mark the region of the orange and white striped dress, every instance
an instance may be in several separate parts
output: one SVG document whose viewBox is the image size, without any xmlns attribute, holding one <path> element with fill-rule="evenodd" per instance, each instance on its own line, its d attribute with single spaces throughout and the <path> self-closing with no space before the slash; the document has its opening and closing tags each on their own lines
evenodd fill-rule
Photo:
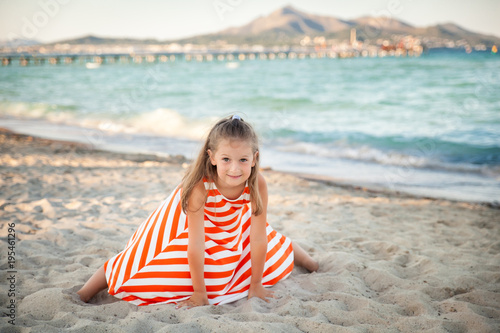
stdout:
<svg viewBox="0 0 500 333">
<path fill-rule="evenodd" d="M 136 231 L 128 242 L 124 250 L 106 262 L 104 268 L 110 294 L 137 305 L 168 303 L 175 303 L 190 298 L 193 292 L 187 255 L 189 224 L 186 216 L 181 207 L 181 193 L 182 189 L 179 185 L 173 192 L 148 218 Z M 204 210 L 205 242 L 205 255 L 204 276 L 207 293 L 210 304 L 223 304 L 235 301 L 247 296 L 251 278 L 250 241 L 251 215 L 250 192 L 247 184 L 241 196 L 235 200 L 229 200 L 220 193 L 214 183 L 203 180 L 208 194 Z M 267 253 L 262 282 L 264 286 L 271 286 L 288 276 L 293 268 L 293 251 L 290 239 L 273 230 L 267 223 Z"/>
</svg>

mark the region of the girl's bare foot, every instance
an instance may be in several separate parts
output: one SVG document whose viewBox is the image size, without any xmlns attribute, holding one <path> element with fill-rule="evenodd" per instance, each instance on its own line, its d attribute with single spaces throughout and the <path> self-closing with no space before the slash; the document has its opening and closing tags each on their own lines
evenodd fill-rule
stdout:
<svg viewBox="0 0 500 333">
<path fill-rule="evenodd" d="M 315 272 L 319 269 L 319 265 L 317 261 L 316 261 L 303 249 L 295 242 L 292 241 L 292 244 L 294 252 L 294 260 L 296 265 L 300 266 L 305 268 L 311 272 Z"/>
<path fill-rule="evenodd" d="M 86 303 L 91 299 L 87 296 L 89 295 L 86 295 L 84 291 L 81 290 L 84 288 L 80 289 L 77 293 L 82 301 L 85 303 Z"/>
<path fill-rule="evenodd" d="M 97 270 L 94 274 L 77 293 L 82 301 L 86 303 L 95 295 L 102 290 L 108 288 L 107 283 L 105 275 L 104 267 L 103 266 Z"/>
</svg>

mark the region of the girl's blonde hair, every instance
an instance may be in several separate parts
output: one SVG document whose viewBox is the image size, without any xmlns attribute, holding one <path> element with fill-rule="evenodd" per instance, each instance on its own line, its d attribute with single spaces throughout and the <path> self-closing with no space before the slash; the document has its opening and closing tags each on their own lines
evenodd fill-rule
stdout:
<svg viewBox="0 0 500 333">
<path fill-rule="evenodd" d="M 258 183 L 259 160 L 258 147 L 258 138 L 252 126 L 238 116 L 231 116 L 231 117 L 223 119 L 216 123 L 209 133 L 201 150 L 197 158 L 187 171 L 182 182 L 182 188 L 181 201 L 182 209 L 186 214 L 188 207 L 188 202 L 192 192 L 196 185 L 205 178 L 209 181 L 215 182 L 217 178 L 217 167 L 212 165 L 208 153 L 208 149 L 215 153 L 221 140 L 227 139 L 232 140 L 241 140 L 249 143 L 255 158 L 255 165 L 252 169 L 248 181 L 252 206 L 253 214 L 258 215 L 262 212 L 263 208 L 262 200 L 259 192 Z"/>
</svg>

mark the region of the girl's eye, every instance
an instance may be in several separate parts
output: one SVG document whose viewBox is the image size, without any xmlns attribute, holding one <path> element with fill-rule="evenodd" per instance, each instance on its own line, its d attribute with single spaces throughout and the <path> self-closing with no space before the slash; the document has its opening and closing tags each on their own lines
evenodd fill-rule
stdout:
<svg viewBox="0 0 500 333">
<path fill-rule="evenodd" d="M 248 160 L 244 158 L 244 159 L 239 160 L 244 163 L 245 162 Z"/>
<path fill-rule="evenodd" d="M 224 163 L 225 162 L 228 162 L 229 160 L 229 158 L 223 158 Z"/>
</svg>

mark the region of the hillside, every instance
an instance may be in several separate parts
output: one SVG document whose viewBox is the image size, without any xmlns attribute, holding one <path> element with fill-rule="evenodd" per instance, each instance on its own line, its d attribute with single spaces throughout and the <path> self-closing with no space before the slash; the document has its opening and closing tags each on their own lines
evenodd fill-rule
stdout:
<svg viewBox="0 0 500 333">
<path fill-rule="evenodd" d="M 291 6 L 287 6 L 277 10 L 266 16 L 259 17 L 241 27 L 233 27 L 214 33 L 176 40 L 164 41 L 149 39 L 103 38 L 91 36 L 57 42 L 73 45 L 80 44 L 92 44 L 96 45 L 105 44 L 130 44 L 135 45 L 176 43 L 183 44 L 189 43 L 210 45 L 217 42 L 222 43 L 241 45 L 246 44 L 258 44 L 266 46 L 281 45 L 298 45 L 305 36 L 314 37 L 322 36 L 327 39 L 339 42 L 349 40 L 351 28 L 355 28 L 357 33 L 357 40 L 365 42 L 375 44 L 378 39 L 393 39 L 397 36 L 411 35 L 420 39 L 430 47 L 434 47 L 447 44 L 451 41 L 463 46 L 467 44 L 473 46 L 482 44 L 488 47 L 500 44 L 500 38 L 495 36 L 489 36 L 472 32 L 452 23 L 440 24 L 428 27 L 415 27 L 409 24 L 393 18 L 375 17 L 363 17 L 351 20 L 344 20 L 337 18 L 306 13 Z"/>
<path fill-rule="evenodd" d="M 79 45 L 100 45 L 107 44 L 105 45 L 114 44 L 132 44 L 136 45 L 141 44 L 141 45 L 150 44 L 160 44 L 163 43 L 155 39 L 143 39 L 121 38 L 111 38 L 99 37 L 91 35 L 87 35 L 89 36 L 85 36 L 77 38 L 59 41 L 47 44 L 46 45 L 60 44 Z"/>
<path fill-rule="evenodd" d="M 306 35 L 310 37 L 323 36 L 329 39 L 348 40 L 352 28 L 356 28 L 358 41 L 373 41 L 377 39 L 390 39 L 395 35 L 412 35 L 423 40 L 431 39 L 460 41 L 464 40 L 471 45 L 482 44 L 489 46 L 500 43 L 500 38 L 495 36 L 488 36 L 472 32 L 452 23 L 443 24 L 424 28 L 413 26 L 394 18 L 376 17 L 363 17 L 352 20 L 344 20 L 332 17 L 309 14 L 290 6 L 286 6 L 273 12 L 267 16 L 258 18 L 243 26 L 226 29 L 214 34 L 203 35 L 179 40 L 180 43 L 195 43 L 206 44 L 218 40 L 224 40 L 230 43 L 238 44 L 253 43 L 267 45 L 296 44 Z"/>
<path fill-rule="evenodd" d="M 241 27 L 231 28 L 222 31 L 218 34 L 225 35 L 235 35 L 239 36 L 250 35 L 257 35 L 271 32 L 278 33 L 283 33 L 288 35 L 305 34 L 305 35 L 329 32 L 336 32 L 351 28 L 353 23 L 335 18 L 304 13 L 290 6 L 285 7 L 277 10 L 265 17 L 260 17 Z"/>
</svg>

